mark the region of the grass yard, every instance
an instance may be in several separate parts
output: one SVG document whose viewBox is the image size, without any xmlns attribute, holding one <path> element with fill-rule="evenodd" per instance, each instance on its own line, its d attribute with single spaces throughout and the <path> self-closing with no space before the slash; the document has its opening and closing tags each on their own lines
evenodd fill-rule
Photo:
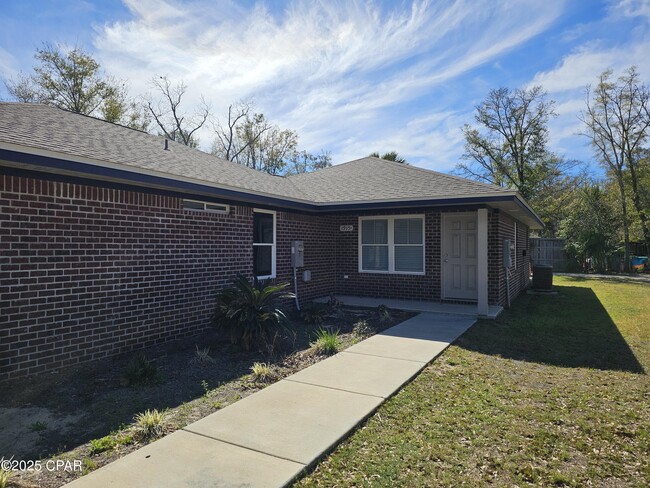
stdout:
<svg viewBox="0 0 650 488">
<path fill-rule="evenodd" d="M 309 475 L 295 483 L 299 486 L 555 486 L 650 487 L 650 330 L 650 284 L 601 279 L 556 277 L 558 296 L 523 295 L 497 321 L 480 321 L 397 395 L 385 403 L 357 432 L 344 442 Z"/>
</svg>

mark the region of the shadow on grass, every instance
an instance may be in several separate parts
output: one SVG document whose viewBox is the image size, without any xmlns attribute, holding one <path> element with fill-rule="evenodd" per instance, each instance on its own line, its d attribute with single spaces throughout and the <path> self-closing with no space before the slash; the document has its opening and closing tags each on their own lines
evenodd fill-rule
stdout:
<svg viewBox="0 0 650 488">
<path fill-rule="evenodd" d="M 553 296 L 523 295 L 515 301 L 511 309 L 505 312 L 495 321 L 480 321 L 456 342 L 459 347 L 482 353 L 506 358 L 566 367 L 580 367 L 641 373 L 646 373 L 617 327 L 593 291 L 589 288 L 557 286 L 558 294 Z"/>
</svg>

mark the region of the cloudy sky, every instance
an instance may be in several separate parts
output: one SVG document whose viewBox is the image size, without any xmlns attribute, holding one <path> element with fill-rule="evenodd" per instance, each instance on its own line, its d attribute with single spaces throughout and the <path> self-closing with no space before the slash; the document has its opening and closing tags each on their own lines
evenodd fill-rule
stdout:
<svg viewBox="0 0 650 488">
<path fill-rule="evenodd" d="M 81 46 L 93 54 L 110 74 L 128 81 L 133 96 L 150 91 L 149 80 L 154 76 L 166 75 L 189 85 L 188 109 L 204 95 L 218 117 L 226 113 L 228 104 L 241 99 L 253 99 L 257 109 L 280 126 L 298 131 L 301 148 L 314 152 L 330 150 L 336 163 L 367 155 L 371 151 L 397 150 L 413 164 L 442 171 L 451 171 L 463 154 L 462 124 L 472 122 L 474 108 L 492 88 L 503 86 L 514 88 L 541 84 L 557 103 L 558 117 L 551 122 L 551 148 L 568 158 L 592 161 L 591 151 L 581 135 L 578 115 L 584 104 L 584 90 L 605 68 L 619 71 L 636 64 L 644 80 L 650 80 L 650 0 L 573 1 L 551 0 L 479 0 L 391 2 L 327 0 L 315 1 L 141 0 L 8 0 L 3 2 L 0 24 L 0 76 L 6 79 L 31 70 L 34 51 L 43 41 Z M 205 149 L 213 139 L 209 129 L 199 135 Z M 8 98 L 4 86 L 0 86 L 0 98 Z"/>
</svg>

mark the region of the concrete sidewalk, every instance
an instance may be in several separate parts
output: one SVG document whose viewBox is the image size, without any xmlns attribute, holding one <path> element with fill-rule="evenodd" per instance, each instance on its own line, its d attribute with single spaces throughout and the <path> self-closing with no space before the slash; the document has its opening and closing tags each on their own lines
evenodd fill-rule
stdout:
<svg viewBox="0 0 650 488">
<path fill-rule="evenodd" d="M 74 488 L 123 487 L 280 487 L 289 484 L 304 470 L 316 462 L 377 408 L 387 398 L 396 392 L 475 322 L 473 318 L 427 313 L 423 313 L 295 374 L 134 452 L 67 485 Z"/>
</svg>

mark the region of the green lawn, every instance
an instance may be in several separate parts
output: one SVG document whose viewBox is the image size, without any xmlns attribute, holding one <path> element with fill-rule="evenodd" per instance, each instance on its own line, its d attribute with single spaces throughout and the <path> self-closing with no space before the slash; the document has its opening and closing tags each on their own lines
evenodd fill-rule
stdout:
<svg viewBox="0 0 650 488">
<path fill-rule="evenodd" d="M 585 486 L 650 486 L 650 380 L 646 373 L 650 370 L 650 284 L 555 277 L 558 296 L 522 296 L 497 321 L 480 321 L 410 384 L 383 405 L 357 432 L 345 441 L 310 474 L 296 483 L 300 486 Z"/>
</svg>

